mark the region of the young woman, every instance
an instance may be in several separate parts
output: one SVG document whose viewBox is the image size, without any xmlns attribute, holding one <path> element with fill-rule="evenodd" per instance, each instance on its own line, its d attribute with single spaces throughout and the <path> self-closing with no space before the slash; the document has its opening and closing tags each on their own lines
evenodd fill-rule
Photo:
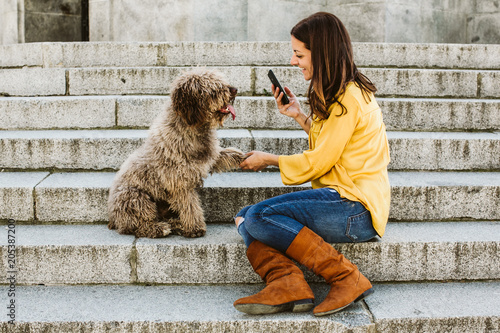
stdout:
<svg viewBox="0 0 500 333">
<path fill-rule="evenodd" d="M 243 208 L 234 219 L 247 248 L 247 256 L 253 268 L 266 283 L 266 287 L 255 295 L 237 300 L 233 305 L 240 311 L 251 314 L 264 314 L 285 311 L 303 312 L 313 308 L 314 294 L 305 280 L 302 272 L 290 259 L 294 259 L 325 279 L 331 288 L 325 300 L 314 308 L 314 315 L 319 316 L 334 313 L 373 293 L 371 282 L 349 261 L 328 243 L 363 242 L 384 234 L 389 212 L 390 192 L 387 170 L 389 159 L 389 149 L 381 111 L 373 95 L 377 90 L 370 80 L 358 71 L 354 63 L 350 37 L 340 20 L 332 14 L 319 12 L 301 21 L 291 31 L 291 44 L 293 52 L 290 64 L 301 69 L 305 80 L 311 81 L 308 92 L 309 116 L 303 113 L 295 95 L 285 86 L 285 91 L 290 97 L 290 103 L 285 105 L 281 102 L 284 93 L 272 87 L 280 113 L 295 119 L 309 135 L 309 149 L 301 154 L 282 156 L 256 151 L 248 153 L 248 158 L 240 164 L 241 169 L 258 171 L 270 165 L 279 166 L 283 184 L 294 185 L 311 181 L 313 189 L 286 194 Z"/>
</svg>

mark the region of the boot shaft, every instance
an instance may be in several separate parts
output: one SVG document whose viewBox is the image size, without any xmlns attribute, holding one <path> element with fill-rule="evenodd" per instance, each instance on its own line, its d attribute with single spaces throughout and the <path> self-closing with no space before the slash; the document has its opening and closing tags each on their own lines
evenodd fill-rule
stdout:
<svg viewBox="0 0 500 333">
<path fill-rule="evenodd" d="M 287 249 L 286 254 L 300 263 L 312 271 L 317 275 L 322 276 L 329 285 L 338 280 L 341 280 L 350 275 L 354 272 L 358 271 L 357 267 L 319 236 L 306 227 L 303 227 L 299 233 Z"/>
<path fill-rule="evenodd" d="M 274 281 L 288 275 L 295 275 L 303 277 L 303 272 L 293 263 L 294 262 L 278 250 L 266 245 L 259 241 L 253 241 L 247 249 L 247 256 L 250 263 L 255 272 L 259 275 L 266 284 L 269 284 Z"/>
</svg>

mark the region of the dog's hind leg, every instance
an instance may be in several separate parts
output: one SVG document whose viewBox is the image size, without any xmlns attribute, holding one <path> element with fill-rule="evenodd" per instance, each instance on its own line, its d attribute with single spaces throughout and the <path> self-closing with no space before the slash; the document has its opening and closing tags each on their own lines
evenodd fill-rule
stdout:
<svg viewBox="0 0 500 333">
<path fill-rule="evenodd" d="M 160 223 L 164 222 L 169 224 L 171 230 L 171 234 L 175 234 L 182 235 L 182 231 L 180 225 L 179 214 L 175 212 L 167 201 L 160 200 L 155 203 L 157 204 L 158 216 Z"/>
<path fill-rule="evenodd" d="M 115 193 L 113 208 L 110 212 L 110 220 L 119 233 L 126 234 L 134 234 L 138 237 L 147 237 L 151 238 L 164 237 L 171 233 L 171 229 L 168 223 L 159 221 L 158 211 L 157 206 L 153 199 L 145 192 L 135 188 L 123 188 L 117 193 Z"/>
</svg>

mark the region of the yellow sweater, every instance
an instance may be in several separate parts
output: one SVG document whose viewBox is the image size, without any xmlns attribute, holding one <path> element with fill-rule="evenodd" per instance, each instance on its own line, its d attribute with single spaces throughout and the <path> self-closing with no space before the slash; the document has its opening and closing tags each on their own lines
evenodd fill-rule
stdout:
<svg viewBox="0 0 500 333">
<path fill-rule="evenodd" d="M 373 225 L 379 236 L 383 236 L 388 219 L 390 203 L 390 187 L 388 178 L 387 167 L 390 160 L 388 142 L 380 108 L 373 95 L 370 95 L 371 102 L 366 102 L 359 87 L 353 83 L 349 83 L 344 94 L 340 99 L 342 103 L 347 109 L 347 114 L 338 117 L 342 110 L 338 102 L 331 106 L 329 118 L 325 120 L 313 119 L 309 133 L 309 149 L 300 154 L 279 157 L 279 166 L 282 180 L 285 185 L 296 185 L 311 181 L 312 187 L 317 188 L 329 187 L 334 189 L 343 197 L 353 201 L 361 202 L 371 213 Z"/>
</svg>

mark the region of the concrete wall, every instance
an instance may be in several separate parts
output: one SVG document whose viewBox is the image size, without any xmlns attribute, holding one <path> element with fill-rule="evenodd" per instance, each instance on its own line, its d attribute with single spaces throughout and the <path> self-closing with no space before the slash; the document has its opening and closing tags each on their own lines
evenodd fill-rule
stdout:
<svg viewBox="0 0 500 333">
<path fill-rule="evenodd" d="M 24 0 L 24 34 L 25 42 L 56 41 L 82 41 L 82 0 Z"/>
<path fill-rule="evenodd" d="M 386 11 L 385 41 L 392 42 L 425 42 L 448 43 L 500 43 L 500 0 L 427 0 L 423 1 L 403 0 L 387 0 Z"/>
<path fill-rule="evenodd" d="M 90 0 L 90 40 L 101 41 L 178 41 L 182 40 L 203 41 L 230 41 L 252 40 L 257 41 L 288 40 L 291 27 L 299 20 L 316 11 L 329 11 L 339 16 L 346 25 L 354 41 L 365 42 L 418 42 L 447 43 L 500 43 L 500 9 L 498 0 L 477 0 L 473 1 L 457 0 L 297 0 L 239 0 L 235 1 L 215 0 L 187 0 L 183 1 L 165 0 Z"/>
<path fill-rule="evenodd" d="M 22 30 L 20 32 L 20 24 L 22 24 L 21 17 L 24 16 L 19 14 L 23 12 L 23 4 L 22 0 L 19 5 L 18 0 L 0 0 L 0 44 L 14 44 L 24 42 Z"/>
<path fill-rule="evenodd" d="M 500 0 L 475 0 L 473 10 L 474 14 L 467 21 L 467 31 L 470 42 L 475 43 L 493 43 L 500 44 Z"/>
<path fill-rule="evenodd" d="M 89 0 L 90 41 L 288 41 L 290 28 L 301 19 L 317 11 L 329 11 L 340 17 L 347 27 L 353 40 L 359 42 L 407 42 L 430 43 L 500 43 L 500 0 L 272 0 L 140 0 Z M 0 44 L 6 44 L 39 41 L 81 41 L 81 0 L 0 0 Z"/>
<path fill-rule="evenodd" d="M 0 0 L 0 44 L 13 44 L 29 42 L 62 41 L 82 41 L 82 0 Z"/>
</svg>

